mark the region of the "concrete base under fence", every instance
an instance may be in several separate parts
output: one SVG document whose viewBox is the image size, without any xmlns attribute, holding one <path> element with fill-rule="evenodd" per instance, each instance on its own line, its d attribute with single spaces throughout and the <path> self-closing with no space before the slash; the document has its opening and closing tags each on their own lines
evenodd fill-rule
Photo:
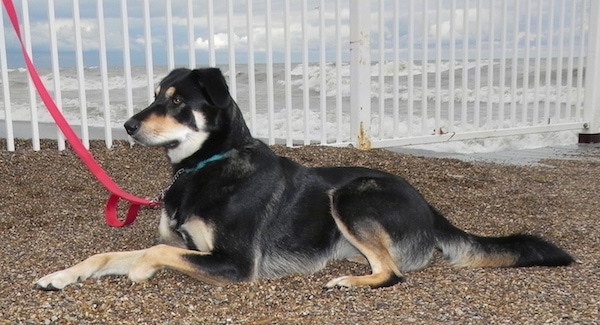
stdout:
<svg viewBox="0 0 600 325">
<path fill-rule="evenodd" d="M 531 149 L 519 149 L 485 153 L 472 153 L 468 154 L 439 152 L 405 147 L 393 147 L 387 149 L 392 151 L 416 156 L 457 159 L 468 162 L 482 162 L 508 165 L 527 166 L 550 166 L 545 163 L 546 160 L 566 160 L 581 161 L 600 162 L 600 143 L 594 144 L 576 144 L 564 146 L 553 146 Z"/>
<path fill-rule="evenodd" d="M 31 139 L 33 132 L 31 123 L 27 121 L 13 121 L 13 134 L 16 139 Z M 39 122 L 39 138 L 44 139 L 50 139 L 54 140 L 58 138 L 58 129 L 55 123 Z M 91 126 L 88 127 L 90 140 L 105 140 L 104 131 L 104 127 L 95 127 Z M 128 137 L 123 127 L 119 128 L 112 128 L 112 136 L 114 140 L 127 140 Z M 5 121 L 0 119 L 0 137 L 5 138 L 7 134 Z M 74 124 L 73 128 L 77 135 L 81 138 L 81 127 Z"/>
<path fill-rule="evenodd" d="M 487 153 L 474 153 L 468 154 L 437 152 L 428 150 L 416 149 L 405 146 L 390 147 L 385 149 L 396 152 L 418 156 L 457 159 L 470 162 L 483 162 L 529 166 L 544 166 L 543 160 L 548 159 L 588 161 L 600 162 L 600 133 L 596 134 L 579 134 L 579 143 L 567 146 L 551 146 L 534 149 L 521 149 Z M 26 121 L 13 121 L 14 138 L 25 139 L 32 139 L 31 123 Z M 41 139 L 57 139 L 57 126 L 53 123 L 39 123 L 39 133 Z M 104 127 L 89 127 L 89 140 L 104 140 Z M 123 128 L 112 128 L 113 140 L 127 140 L 128 136 Z M 0 120 L 0 138 L 4 138 L 6 134 L 6 126 L 3 120 Z M 76 133 L 81 137 L 80 126 L 73 126 Z M 286 144 L 284 139 L 276 139 L 275 144 Z M 294 145 L 301 146 L 302 142 L 294 143 Z"/>
</svg>

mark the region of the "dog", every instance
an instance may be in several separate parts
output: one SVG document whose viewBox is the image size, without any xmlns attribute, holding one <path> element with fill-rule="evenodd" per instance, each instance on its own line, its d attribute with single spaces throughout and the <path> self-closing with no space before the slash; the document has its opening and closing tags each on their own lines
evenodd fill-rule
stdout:
<svg viewBox="0 0 600 325">
<path fill-rule="evenodd" d="M 59 290 L 70 284 L 103 275 L 126 275 L 134 282 L 147 280 L 162 268 L 175 270 L 207 283 L 216 284 L 282 277 L 293 274 L 312 273 L 324 268 L 329 261 L 342 259 L 361 260 L 370 265 L 372 274 L 336 277 L 325 284 L 326 288 L 364 286 L 375 288 L 393 285 L 404 280 L 403 273 L 425 268 L 437 249 L 451 265 L 459 267 L 498 267 L 565 266 L 574 262 L 573 256 L 546 240 L 526 233 L 500 237 L 480 237 L 456 228 L 434 208 L 404 178 L 372 169 L 352 167 L 308 168 L 275 154 L 266 144 L 252 137 L 239 108 L 230 95 L 225 80 L 219 68 L 189 69 L 180 68 L 170 72 L 157 86 L 153 103 L 127 120 L 123 127 L 138 144 L 163 147 L 173 168 L 173 183 L 165 192 L 159 226 L 160 244 L 142 250 L 97 254 L 69 268 L 50 274 L 38 280 L 35 287 L 44 290 Z"/>
</svg>

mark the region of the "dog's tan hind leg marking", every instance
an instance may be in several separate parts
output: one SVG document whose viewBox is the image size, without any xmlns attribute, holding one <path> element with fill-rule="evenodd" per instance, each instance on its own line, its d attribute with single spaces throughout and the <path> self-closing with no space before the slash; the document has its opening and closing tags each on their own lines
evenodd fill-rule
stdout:
<svg viewBox="0 0 600 325">
<path fill-rule="evenodd" d="M 369 263 L 373 274 L 360 276 L 345 276 L 336 278 L 328 282 L 324 287 L 331 288 L 337 286 L 347 287 L 362 286 L 368 286 L 374 288 L 392 285 L 402 280 L 401 273 L 390 253 L 391 240 L 381 225 L 375 222 L 371 222 L 368 228 L 358 229 L 360 233 L 356 235 L 352 234 L 344 223 L 340 219 L 337 215 L 336 211 L 331 211 L 337 226 L 345 238 L 363 254 Z"/>
<path fill-rule="evenodd" d="M 36 284 L 37 288 L 45 290 L 59 290 L 70 284 L 85 280 L 91 277 L 100 277 L 104 275 L 127 275 L 132 281 L 137 282 L 146 280 L 153 276 L 158 270 L 165 268 L 172 269 L 208 283 L 217 284 L 224 283 L 219 279 L 202 273 L 191 263 L 186 261 L 182 256 L 191 254 L 204 255 L 210 254 L 161 244 L 144 250 L 120 252 L 111 252 L 94 255 L 71 267 L 48 275 L 38 280 Z"/>
</svg>

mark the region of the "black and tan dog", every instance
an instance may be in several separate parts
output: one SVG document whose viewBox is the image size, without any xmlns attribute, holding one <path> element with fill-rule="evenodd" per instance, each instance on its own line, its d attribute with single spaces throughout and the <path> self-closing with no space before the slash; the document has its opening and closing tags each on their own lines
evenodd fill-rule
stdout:
<svg viewBox="0 0 600 325">
<path fill-rule="evenodd" d="M 144 281 L 163 268 L 173 269 L 206 282 L 248 281 L 319 271 L 332 259 L 367 259 L 373 274 L 358 276 L 344 276 L 330 280 L 325 286 L 388 286 L 402 280 L 402 273 L 421 269 L 427 265 L 437 248 L 453 266 L 475 267 L 561 266 L 571 264 L 574 259 L 558 247 L 540 238 L 523 234 L 491 238 L 469 234 L 455 227 L 426 202 L 416 190 L 401 178 L 384 172 L 362 168 L 306 168 L 275 154 L 262 142 L 252 137 L 237 105 L 232 99 L 220 70 L 210 68 L 198 70 L 176 69 L 164 78 L 156 89 L 154 103 L 125 122 L 126 131 L 142 145 L 164 147 L 174 170 L 174 182 L 165 195 L 159 230 L 163 244 L 137 251 L 112 252 L 95 255 L 72 267 L 50 274 L 37 281 L 37 288 L 55 291 L 78 281 L 110 274 L 124 274 L 134 281 Z"/>
</svg>

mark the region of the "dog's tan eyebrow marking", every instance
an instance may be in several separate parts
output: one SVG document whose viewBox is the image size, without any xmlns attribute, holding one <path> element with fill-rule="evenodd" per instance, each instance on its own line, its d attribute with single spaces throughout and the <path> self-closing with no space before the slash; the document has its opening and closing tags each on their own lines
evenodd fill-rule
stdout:
<svg viewBox="0 0 600 325">
<path fill-rule="evenodd" d="M 165 95 L 168 99 L 169 98 L 173 96 L 176 90 L 175 87 L 170 87 L 166 89 Z"/>
<path fill-rule="evenodd" d="M 157 95 L 158 97 L 159 92 L 160 94 L 160 89 L 161 89 L 160 85 L 156 87 L 154 91 L 156 97 Z"/>
</svg>

